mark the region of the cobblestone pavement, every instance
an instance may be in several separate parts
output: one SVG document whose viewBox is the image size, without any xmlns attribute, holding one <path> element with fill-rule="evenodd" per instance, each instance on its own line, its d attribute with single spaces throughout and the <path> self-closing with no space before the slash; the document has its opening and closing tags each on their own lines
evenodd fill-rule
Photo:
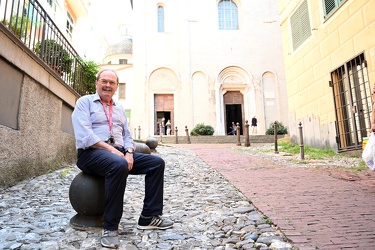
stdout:
<svg viewBox="0 0 375 250">
<path fill-rule="evenodd" d="M 239 179 L 233 179 L 232 185 L 224 178 L 231 179 L 224 173 L 225 178 L 199 158 L 193 150 L 188 148 L 168 146 L 158 146 L 156 154 L 162 156 L 166 161 L 165 184 L 165 198 L 164 216 L 175 221 L 174 227 L 166 230 L 136 230 L 136 224 L 142 206 L 144 183 L 142 176 L 130 176 L 125 194 L 124 211 L 121 223 L 122 229 L 120 237 L 121 244 L 120 249 L 198 249 L 271 249 L 288 250 L 294 247 L 280 231 L 274 227 L 267 216 L 274 215 L 274 209 L 264 209 L 262 196 L 269 196 L 276 200 L 280 198 L 269 194 L 274 188 L 265 181 L 263 187 L 244 189 L 246 185 L 239 184 Z M 75 166 L 68 166 L 63 169 L 21 182 L 14 186 L 4 189 L 0 189 L 0 249 L 41 249 L 45 250 L 62 249 L 102 249 L 99 242 L 101 229 L 94 229 L 87 231 L 77 231 L 70 226 L 69 220 L 76 214 L 69 202 L 69 189 L 71 181 L 81 171 Z M 237 162 L 232 154 L 227 151 L 220 156 L 214 150 L 210 157 L 222 160 L 213 164 L 223 167 L 223 162 L 230 162 L 224 166 L 232 165 L 234 172 L 239 166 L 238 173 L 244 173 L 244 166 Z M 360 228 L 347 229 L 348 236 L 358 237 L 364 240 L 368 234 L 359 223 L 355 225 Z M 277 181 L 278 176 L 256 176 L 251 172 L 247 172 L 245 183 L 255 178 L 262 180 L 270 179 Z M 263 214 L 251 204 L 245 195 L 253 199 L 254 205 L 261 207 L 267 214 Z M 364 214 L 373 225 L 372 215 L 363 210 Z M 295 231 L 284 228 L 288 234 Z M 285 210 L 285 216 L 291 216 Z M 368 200 L 374 200 L 372 195 Z M 347 209 L 353 208 L 348 205 Z M 372 207 L 369 211 L 374 212 Z"/>
<path fill-rule="evenodd" d="M 201 159 L 224 176 L 230 183 L 236 187 L 263 213 L 287 236 L 295 246 L 302 250 L 321 249 L 352 249 L 371 250 L 375 249 L 375 171 L 365 170 L 358 173 L 349 170 L 349 168 L 358 167 L 362 158 L 338 157 L 321 160 L 314 160 L 298 161 L 298 157 L 285 154 L 275 154 L 271 144 L 260 146 L 240 147 L 224 145 L 202 145 L 196 144 L 182 145 L 180 147 L 193 149 Z M 261 151 L 268 148 L 268 152 Z"/>
</svg>

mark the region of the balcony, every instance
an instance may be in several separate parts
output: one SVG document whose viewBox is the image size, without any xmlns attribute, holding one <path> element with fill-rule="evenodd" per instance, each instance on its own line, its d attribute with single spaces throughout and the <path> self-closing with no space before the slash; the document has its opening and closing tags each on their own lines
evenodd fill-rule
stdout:
<svg viewBox="0 0 375 250">
<path fill-rule="evenodd" d="M 81 95 L 87 94 L 85 86 L 85 76 L 84 74 L 86 66 L 78 54 L 53 21 L 48 15 L 45 9 L 36 0 L 0 0 L 0 25 L 4 25 L 16 37 L 37 56 L 45 63 L 45 66 L 53 70 L 57 76 L 61 78 L 68 86 Z"/>
</svg>

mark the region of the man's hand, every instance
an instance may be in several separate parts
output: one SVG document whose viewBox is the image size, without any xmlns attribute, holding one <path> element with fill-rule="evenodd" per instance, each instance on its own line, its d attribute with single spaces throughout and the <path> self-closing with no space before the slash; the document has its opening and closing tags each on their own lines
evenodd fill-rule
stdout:
<svg viewBox="0 0 375 250">
<path fill-rule="evenodd" d="M 126 155 L 124 156 L 128 163 L 128 168 L 130 172 L 132 170 L 134 161 L 133 154 L 132 154 L 126 153 L 128 154 L 124 154 Z"/>
<path fill-rule="evenodd" d="M 111 147 L 110 153 L 111 152 L 115 154 L 120 156 L 121 157 L 125 158 L 125 159 L 128 163 L 128 167 L 129 171 L 132 170 L 134 161 L 133 154 L 126 153 L 125 155 L 120 151 L 113 147 L 114 146 L 109 145 L 109 147 Z"/>
<path fill-rule="evenodd" d="M 133 159 L 133 154 L 130 154 L 128 153 L 124 155 L 123 153 L 112 146 L 104 142 L 100 141 L 92 146 L 94 148 L 99 148 L 104 149 L 110 152 L 126 159 L 128 163 L 128 167 L 129 171 L 133 168 L 134 158 Z"/>
</svg>

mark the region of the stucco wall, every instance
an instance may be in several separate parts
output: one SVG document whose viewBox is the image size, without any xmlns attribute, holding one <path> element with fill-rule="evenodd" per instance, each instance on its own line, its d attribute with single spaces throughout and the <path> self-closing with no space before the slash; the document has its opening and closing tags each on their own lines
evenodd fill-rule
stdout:
<svg viewBox="0 0 375 250">
<path fill-rule="evenodd" d="M 70 119 L 67 110 L 73 110 L 74 105 L 78 95 L 72 91 L 49 69 L 28 50 L 18 39 L 14 37 L 0 24 L 0 57 L 12 67 L 23 75 L 19 100 L 18 119 L 18 124 L 16 128 L 0 125 L 0 186 L 11 185 L 21 180 L 33 177 L 65 166 L 76 161 L 75 140 L 70 127 L 72 123 L 66 120 Z M 4 77 L 0 76 L 0 87 L 7 84 Z M 3 98 L 8 93 L 0 92 L 0 98 Z M 7 112 L 6 107 L 2 112 Z"/>
<path fill-rule="evenodd" d="M 360 0 L 348 0 L 332 15 L 324 20 L 323 1 L 307 0 L 308 9 L 311 28 L 311 36 L 295 50 L 293 50 L 292 42 L 290 18 L 303 0 L 279 0 L 280 11 L 286 73 L 286 81 L 288 94 L 289 122 L 291 138 L 298 137 L 298 123 L 301 122 L 306 126 L 311 123 L 316 129 L 310 130 L 305 128 L 304 136 L 306 143 L 315 146 L 329 146 L 337 149 L 336 140 L 335 121 L 336 121 L 332 88 L 328 85 L 331 78 L 331 72 L 363 52 L 367 63 L 367 70 L 371 86 L 375 85 L 375 17 L 374 13 L 375 5 L 375 0 L 364 1 Z"/>
</svg>

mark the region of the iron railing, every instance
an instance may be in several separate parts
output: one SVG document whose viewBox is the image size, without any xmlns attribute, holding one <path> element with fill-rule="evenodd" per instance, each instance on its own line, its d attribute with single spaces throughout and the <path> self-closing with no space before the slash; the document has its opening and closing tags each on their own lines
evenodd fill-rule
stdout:
<svg viewBox="0 0 375 250">
<path fill-rule="evenodd" d="M 72 46 L 38 1 L 34 0 L 0 0 L 0 22 L 25 44 L 29 49 L 45 62 L 46 66 L 50 67 L 67 85 L 81 95 L 86 94 L 85 82 L 85 76 L 84 74 L 86 66 L 84 62 L 79 56 Z"/>
</svg>

